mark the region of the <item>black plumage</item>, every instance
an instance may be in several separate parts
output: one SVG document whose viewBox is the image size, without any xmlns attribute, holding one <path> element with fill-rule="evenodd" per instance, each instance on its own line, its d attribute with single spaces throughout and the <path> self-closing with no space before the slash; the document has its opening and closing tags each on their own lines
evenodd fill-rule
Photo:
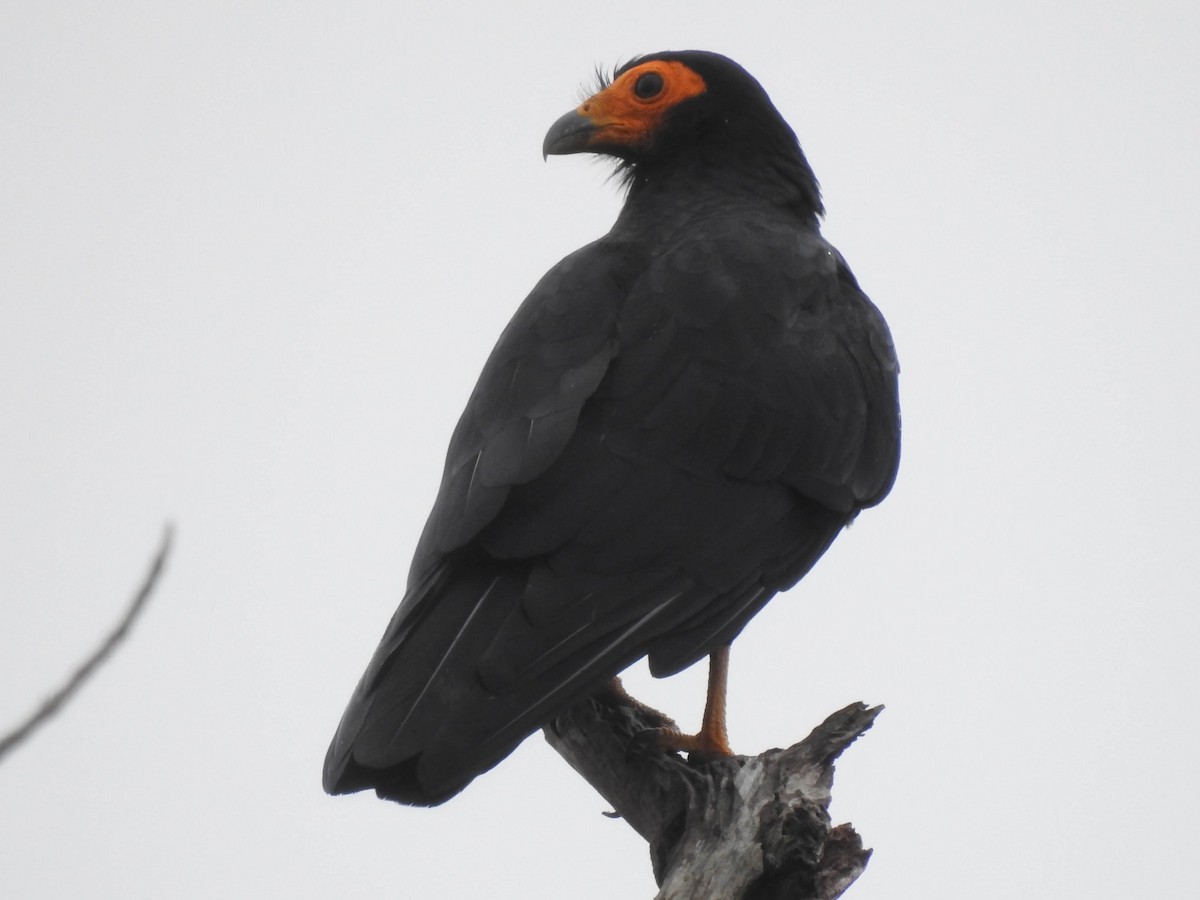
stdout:
<svg viewBox="0 0 1200 900">
<path fill-rule="evenodd" d="M 374 787 L 381 796 L 417 805 L 443 802 L 564 708 L 646 655 L 655 676 L 676 672 L 730 641 L 771 597 L 799 580 L 861 509 L 877 504 L 891 488 L 899 456 L 898 369 L 887 325 L 817 227 L 822 208 L 816 181 L 792 132 L 754 79 L 726 57 L 693 51 L 640 57 L 618 71 L 612 84 L 561 120 L 547 137 L 547 152 L 599 152 L 619 159 L 629 189 L 625 205 L 610 234 L 563 259 L 536 286 L 499 339 L 452 437 L 440 490 L 414 558 L 406 595 L 349 704 L 325 761 L 325 788 L 334 794 Z"/>
</svg>

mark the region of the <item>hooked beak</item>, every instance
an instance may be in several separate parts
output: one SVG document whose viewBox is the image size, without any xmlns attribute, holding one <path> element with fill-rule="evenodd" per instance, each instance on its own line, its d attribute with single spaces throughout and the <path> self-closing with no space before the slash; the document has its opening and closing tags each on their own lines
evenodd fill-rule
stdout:
<svg viewBox="0 0 1200 900">
<path fill-rule="evenodd" d="M 552 125 L 545 137 L 543 144 L 543 158 L 553 155 L 564 155 L 590 151 L 589 142 L 597 130 L 597 126 L 590 120 L 576 110 L 572 110 L 561 117 Z"/>
</svg>

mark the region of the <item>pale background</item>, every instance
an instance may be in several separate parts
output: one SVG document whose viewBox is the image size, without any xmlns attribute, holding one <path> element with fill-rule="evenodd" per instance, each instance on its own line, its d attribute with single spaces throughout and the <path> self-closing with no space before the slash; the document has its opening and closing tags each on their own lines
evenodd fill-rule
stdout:
<svg viewBox="0 0 1200 900">
<path fill-rule="evenodd" d="M 797 131 L 826 192 L 826 230 L 890 320 L 903 363 L 904 459 L 894 495 L 844 535 L 806 581 L 755 619 L 733 650 L 731 734 L 736 749 L 752 753 L 799 739 L 828 713 L 858 698 L 889 708 L 839 766 L 833 817 L 853 821 L 877 854 L 850 898 L 1195 898 L 1200 710 L 1196 503 L 1200 496 L 1200 248 L 1200 7 L 1188 2 L 493 3 L 414 13 L 406 3 L 4 3 L 0 20 L 0 728 L 15 723 L 64 677 L 122 611 L 169 519 L 179 530 L 164 584 L 130 641 L 68 710 L 0 766 L 0 897 L 397 897 L 648 898 L 655 892 L 644 844 L 536 737 L 448 806 L 428 811 L 320 792 L 320 763 L 342 708 L 400 595 L 410 555 L 435 491 L 446 441 L 491 344 L 525 293 L 556 259 L 608 229 L 620 200 L 603 167 L 579 158 L 541 160 L 541 138 L 593 72 L 640 52 L 697 47 L 726 52 L 757 75 Z M 700 715 L 703 667 L 665 683 L 634 674 L 634 689 L 689 723 Z"/>
</svg>

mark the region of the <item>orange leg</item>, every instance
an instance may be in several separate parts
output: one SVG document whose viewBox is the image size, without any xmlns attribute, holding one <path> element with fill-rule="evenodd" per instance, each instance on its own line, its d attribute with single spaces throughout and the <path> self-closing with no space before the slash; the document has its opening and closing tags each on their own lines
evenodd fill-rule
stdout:
<svg viewBox="0 0 1200 900">
<path fill-rule="evenodd" d="M 656 742 L 661 749 L 688 752 L 691 759 L 703 760 L 733 756 L 734 754 L 729 745 L 726 727 L 726 703 L 730 645 L 725 645 L 710 654 L 707 700 L 700 731 L 694 735 L 686 735 L 671 729 L 661 729 L 656 732 Z"/>
</svg>

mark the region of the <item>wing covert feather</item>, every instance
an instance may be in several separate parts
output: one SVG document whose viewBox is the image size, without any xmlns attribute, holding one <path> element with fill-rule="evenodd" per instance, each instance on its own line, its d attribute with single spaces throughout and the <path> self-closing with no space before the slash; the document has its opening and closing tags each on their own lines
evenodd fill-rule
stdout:
<svg viewBox="0 0 1200 900">
<path fill-rule="evenodd" d="M 452 437 L 441 486 L 415 555 L 409 587 L 422 578 L 438 557 L 466 545 L 498 514 L 514 485 L 527 483 L 543 473 L 558 457 L 572 437 L 582 407 L 601 382 L 616 351 L 614 324 L 622 296 L 621 275 L 634 264 L 627 251 L 600 241 L 576 251 L 547 273 L 520 307 L 488 359 Z"/>
</svg>

